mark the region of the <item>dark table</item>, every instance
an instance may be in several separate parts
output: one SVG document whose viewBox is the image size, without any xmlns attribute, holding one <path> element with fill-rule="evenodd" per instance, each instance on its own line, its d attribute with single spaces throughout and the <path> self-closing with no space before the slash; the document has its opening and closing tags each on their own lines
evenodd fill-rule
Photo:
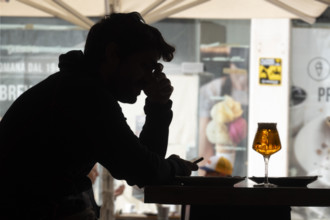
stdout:
<svg viewBox="0 0 330 220">
<path fill-rule="evenodd" d="M 275 207 L 279 210 L 285 210 L 282 212 L 287 212 L 291 206 L 330 206 L 330 189 L 328 188 L 287 187 L 265 188 L 241 187 L 194 186 L 184 186 L 177 185 L 173 186 L 146 186 L 144 190 L 144 203 L 176 204 L 183 205 L 184 210 L 186 205 L 189 205 L 207 208 L 207 207 L 218 208 L 231 208 L 236 207 L 249 209 L 249 207 L 257 208 L 259 211 L 258 207 L 267 208 L 271 208 Z M 205 209 L 202 211 L 206 212 Z"/>
<path fill-rule="evenodd" d="M 314 188 L 300 187 L 296 188 L 292 187 L 261 188 L 245 187 L 219 187 L 211 186 L 213 187 L 199 186 L 146 186 L 144 190 L 144 196 L 145 194 L 144 202 L 149 203 L 172 204 L 193 204 L 226 205 L 278 205 L 301 206 L 330 206 L 330 189 L 326 188 Z"/>
</svg>

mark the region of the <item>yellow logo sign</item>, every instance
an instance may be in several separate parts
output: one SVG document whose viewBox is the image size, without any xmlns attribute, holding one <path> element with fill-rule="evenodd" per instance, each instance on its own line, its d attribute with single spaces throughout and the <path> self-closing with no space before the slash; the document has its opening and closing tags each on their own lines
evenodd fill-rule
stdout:
<svg viewBox="0 0 330 220">
<path fill-rule="evenodd" d="M 263 85 L 281 85 L 282 73 L 282 63 L 281 58 L 260 58 L 259 69 L 259 83 Z"/>
</svg>

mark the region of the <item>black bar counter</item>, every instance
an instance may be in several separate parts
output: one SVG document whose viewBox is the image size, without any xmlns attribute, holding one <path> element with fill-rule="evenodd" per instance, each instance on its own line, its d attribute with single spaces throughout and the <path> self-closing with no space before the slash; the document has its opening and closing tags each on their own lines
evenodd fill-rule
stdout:
<svg viewBox="0 0 330 220">
<path fill-rule="evenodd" d="M 174 204 L 189 205 L 194 204 L 217 205 L 264 205 L 262 206 L 268 205 L 275 206 L 273 205 L 298 206 L 330 206 L 330 188 L 318 188 L 296 187 L 285 187 L 265 188 L 243 187 L 224 187 L 208 186 L 210 187 L 202 186 L 176 186 L 146 186 L 144 189 L 144 202 L 147 203 Z"/>
<path fill-rule="evenodd" d="M 247 187 L 197 186 L 184 186 L 176 185 L 174 186 L 146 186 L 144 190 L 144 203 L 174 204 L 182 205 L 181 220 L 188 220 L 215 219 L 237 220 L 246 219 L 262 220 L 266 219 L 271 220 L 291 220 L 291 206 L 303 206 L 307 207 L 314 206 L 330 206 L 330 188 L 324 188 L 290 187 L 261 188 Z"/>
</svg>

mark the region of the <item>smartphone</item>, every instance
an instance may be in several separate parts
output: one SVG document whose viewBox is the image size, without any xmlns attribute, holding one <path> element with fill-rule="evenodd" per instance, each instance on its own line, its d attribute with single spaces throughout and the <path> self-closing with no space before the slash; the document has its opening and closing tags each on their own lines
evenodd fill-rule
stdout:
<svg viewBox="0 0 330 220">
<path fill-rule="evenodd" d="M 200 162 L 205 158 L 201 157 L 200 158 L 192 162 L 196 164 Z"/>
</svg>

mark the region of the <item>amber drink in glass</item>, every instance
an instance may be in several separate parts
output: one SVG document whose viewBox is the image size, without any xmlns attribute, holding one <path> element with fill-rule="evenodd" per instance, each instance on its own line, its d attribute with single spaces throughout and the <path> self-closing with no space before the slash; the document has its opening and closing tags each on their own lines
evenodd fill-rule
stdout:
<svg viewBox="0 0 330 220">
<path fill-rule="evenodd" d="M 253 143 L 253 149 L 259 153 L 263 155 L 265 164 L 265 176 L 264 183 L 255 185 L 257 187 L 275 187 L 276 185 L 269 183 L 268 178 L 268 165 L 269 159 L 271 155 L 277 152 L 281 149 L 281 144 L 278 132 L 276 127 L 277 123 L 258 123 L 258 127 Z"/>
</svg>

